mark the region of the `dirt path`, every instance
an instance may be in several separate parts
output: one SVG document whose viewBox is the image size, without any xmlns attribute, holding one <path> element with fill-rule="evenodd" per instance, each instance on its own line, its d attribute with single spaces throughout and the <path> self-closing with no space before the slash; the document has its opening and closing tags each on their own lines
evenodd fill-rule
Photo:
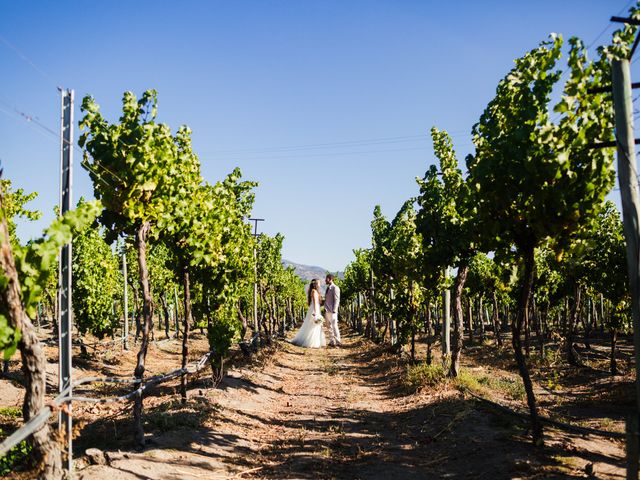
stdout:
<svg viewBox="0 0 640 480">
<path fill-rule="evenodd" d="M 78 471 L 77 479 L 93 479 L 288 478 L 411 479 L 416 478 L 584 478 L 584 466 L 591 463 L 599 478 L 623 478 L 620 446 L 582 440 L 556 434 L 545 450 L 531 448 L 523 428 L 449 389 L 405 396 L 398 389 L 396 359 L 366 344 L 357 337 L 346 338 L 343 349 L 304 350 L 286 343 L 261 369 L 236 369 L 231 371 L 219 390 L 190 391 L 190 405 L 195 406 L 193 415 L 198 418 L 198 410 L 208 411 L 207 421 L 197 422 L 190 428 L 175 428 L 169 412 L 155 417 L 167 422 L 168 432 L 154 435 L 152 442 L 144 453 L 107 451 L 108 465 L 93 465 Z"/>
</svg>

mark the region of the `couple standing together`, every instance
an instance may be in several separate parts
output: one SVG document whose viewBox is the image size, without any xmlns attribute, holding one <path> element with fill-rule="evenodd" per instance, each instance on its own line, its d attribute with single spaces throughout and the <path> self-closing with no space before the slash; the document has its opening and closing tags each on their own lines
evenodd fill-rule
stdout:
<svg viewBox="0 0 640 480">
<path fill-rule="evenodd" d="M 310 284 L 307 296 L 309 307 L 303 323 L 300 329 L 291 342 L 296 345 L 309 348 L 321 348 L 327 345 L 323 328 L 323 321 L 326 320 L 330 331 L 330 346 L 341 346 L 340 334 L 338 326 L 338 310 L 340 299 L 340 290 L 338 286 L 333 283 L 334 278 L 332 274 L 327 274 L 325 281 L 327 286 L 325 294 L 324 303 L 325 310 L 324 319 L 321 313 L 321 303 L 320 284 L 318 279 L 313 279 Z"/>
</svg>

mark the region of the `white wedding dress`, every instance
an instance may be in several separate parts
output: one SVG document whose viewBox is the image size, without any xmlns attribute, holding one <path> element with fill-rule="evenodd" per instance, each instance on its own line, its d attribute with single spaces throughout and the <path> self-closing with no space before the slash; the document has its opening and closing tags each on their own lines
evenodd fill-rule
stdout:
<svg viewBox="0 0 640 480">
<path fill-rule="evenodd" d="M 308 310 L 302 325 L 300 329 L 291 341 L 295 345 L 308 348 L 321 348 L 326 346 L 326 341 L 323 329 L 323 322 L 317 323 L 314 321 L 314 317 L 321 317 L 319 301 L 315 295 L 308 309 Z"/>
</svg>

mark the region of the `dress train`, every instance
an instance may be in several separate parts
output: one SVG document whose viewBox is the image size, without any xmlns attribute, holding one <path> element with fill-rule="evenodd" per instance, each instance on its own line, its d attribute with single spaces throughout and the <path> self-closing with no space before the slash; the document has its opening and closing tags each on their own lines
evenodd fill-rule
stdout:
<svg viewBox="0 0 640 480">
<path fill-rule="evenodd" d="M 315 322 L 314 318 L 321 317 L 319 305 L 313 300 L 308 310 L 302 325 L 300 329 L 291 341 L 292 344 L 303 347 L 310 348 L 321 348 L 326 346 L 326 340 L 323 328 L 323 322 L 317 323 Z"/>
</svg>

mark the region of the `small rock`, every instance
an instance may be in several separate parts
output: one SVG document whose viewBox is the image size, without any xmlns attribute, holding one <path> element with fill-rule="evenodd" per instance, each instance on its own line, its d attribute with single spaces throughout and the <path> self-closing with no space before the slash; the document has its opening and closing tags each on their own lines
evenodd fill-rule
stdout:
<svg viewBox="0 0 640 480">
<path fill-rule="evenodd" d="M 85 451 L 85 454 L 90 464 L 97 465 L 106 465 L 107 461 L 104 454 L 100 449 L 94 448 L 90 448 Z"/>
<path fill-rule="evenodd" d="M 105 460 L 106 458 L 107 465 L 111 466 L 111 464 L 115 461 L 124 457 L 124 455 L 120 452 L 110 452 L 106 451 L 108 452 L 104 452 Z"/>
<path fill-rule="evenodd" d="M 590 462 L 591 463 L 587 463 L 584 468 L 585 472 L 588 476 L 594 476 L 595 474 L 594 464 Z"/>
</svg>

